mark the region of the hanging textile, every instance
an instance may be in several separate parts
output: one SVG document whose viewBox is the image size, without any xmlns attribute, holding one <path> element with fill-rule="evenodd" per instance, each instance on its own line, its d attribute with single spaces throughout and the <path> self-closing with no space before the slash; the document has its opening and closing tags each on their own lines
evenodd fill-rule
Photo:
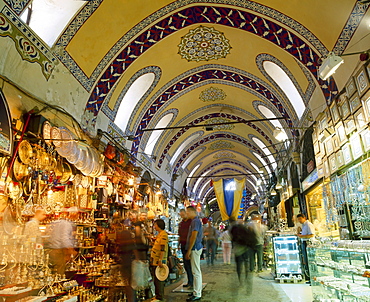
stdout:
<svg viewBox="0 0 370 302">
<path fill-rule="evenodd" d="M 217 181 L 213 181 L 213 185 L 221 215 L 223 221 L 231 218 L 232 219 L 236 220 L 238 217 L 242 198 L 243 190 L 245 186 L 245 179 L 240 180 L 234 179 L 221 179 Z"/>
</svg>

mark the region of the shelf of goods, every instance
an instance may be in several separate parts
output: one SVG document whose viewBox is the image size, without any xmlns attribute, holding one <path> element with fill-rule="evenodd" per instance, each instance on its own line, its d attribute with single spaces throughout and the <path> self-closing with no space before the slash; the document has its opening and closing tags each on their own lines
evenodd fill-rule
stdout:
<svg viewBox="0 0 370 302">
<path fill-rule="evenodd" d="M 298 239 L 296 236 L 279 236 L 277 237 L 273 237 L 273 245 L 275 261 L 276 275 L 276 280 L 282 280 L 280 281 L 291 279 L 291 281 L 302 281 L 302 272 L 300 252 L 299 248 Z"/>
<path fill-rule="evenodd" d="M 356 241 L 342 240 L 335 242 L 322 244 L 308 247 L 307 249 L 310 273 L 314 301 L 338 301 L 355 302 L 370 301 L 370 241 Z"/>
</svg>

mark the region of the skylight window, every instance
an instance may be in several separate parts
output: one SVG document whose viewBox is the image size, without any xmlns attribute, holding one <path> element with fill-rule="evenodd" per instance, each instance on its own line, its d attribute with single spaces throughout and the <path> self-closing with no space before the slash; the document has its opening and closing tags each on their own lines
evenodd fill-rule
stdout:
<svg viewBox="0 0 370 302">
<path fill-rule="evenodd" d="M 189 185 L 191 178 L 197 170 L 201 165 L 202 164 L 197 164 L 193 169 L 188 176 L 187 181 L 187 185 Z"/>
<path fill-rule="evenodd" d="M 256 137 L 253 137 L 252 139 L 257 145 L 265 154 L 269 160 L 274 170 L 277 166 L 277 163 L 276 165 L 275 160 L 270 151 L 262 141 Z"/>
<path fill-rule="evenodd" d="M 268 74 L 280 87 L 290 101 L 299 119 L 301 118 L 306 108 L 305 104 L 301 96 L 296 87 L 290 78 L 287 74 L 281 67 L 274 63 L 270 61 L 264 61 L 263 66 L 265 70 Z"/>
<path fill-rule="evenodd" d="M 210 173 L 213 169 L 209 170 L 203 173 L 199 179 L 198 177 L 198 179 L 194 186 L 192 191 L 195 193 L 197 188 L 202 180 L 203 180 L 204 176 L 205 176 Z"/>
<path fill-rule="evenodd" d="M 151 155 L 158 140 L 160 136 L 164 130 L 156 130 L 151 132 L 151 134 L 146 145 L 144 153 Z M 173 113 L 169 113 L 161 118 L 154 128 L 164 128 L 168 126 L 172 119 L 174 114 Z"/>
<path fill-rule="evenodd" d="M 190 136 L 184 141 L 181 144 L 176 150 L 172 157 L 170 161 L 170 164 L 173 165 L 173 164 L 176 160 L 185 147 L 194 139 L 202 135 L 200 134 L 202 133 L 196 133 Z"/>
<path fill-rule="evenodd" d="M 51 47 L 68 24 L 72 18 L 87 1 L 69 0 L 33 0 L 31 5 L 24 12 L 21 16 L 21 19 L 30 26 L 33 31 L 47 44 Z"/>
<path fill-rule="evenodd" d="M 257 106 L 260 111 L 264 117 L 269 119 L 272 118 L 276 118 L 276 116 L 270 109 L 263 105 L 259 105 Z M 282 131 L 286 133 L 286 131 L 284 130 L 282 125 L 279 120 L 272 120 L 268 121 L 271 122 L 276 128 L 280 128 Z M 289 145 L 289 141 L 286 141 L 285 144 L 286 147 L 290 146 Z"/>
<path fill-rule="evenodd" d="M 250 179 L 246 178 L 247 181 L 249 182 L 256 192 L 258 191 L 256 186 Z"/>
<path fill-rule="evenodd" d="M 186 161 L 182 164 L 182 168 L 185 169 L 190 162 L 197 156 L 202 152 L 204 151 L 204 149 L 200 149 L 195 151 L 185 160 Z"/>
<path fill-rule="evenodd" d="M 117 102 L 120 102 L 120 106 L 117 112 L 117 114 L 114 122 L 121 130 L 125 132 L 127 127 L 128 122 L 137 104 L 155 80 L 155 74 L 151 72 L 142 75 L 135 80 L 124 95 L 122 100 L 117 100 Z"/>
<path fill-rule="evenodd" d="M 263 167 L 264 168 L 265 168 L 269 175 L 270 173 L 271 175 L 271 171 L 267 164 L 267 163 L 258 153 L 254 152 L 251 153 L 261 162 L 261 163 Z"/>
</svg>

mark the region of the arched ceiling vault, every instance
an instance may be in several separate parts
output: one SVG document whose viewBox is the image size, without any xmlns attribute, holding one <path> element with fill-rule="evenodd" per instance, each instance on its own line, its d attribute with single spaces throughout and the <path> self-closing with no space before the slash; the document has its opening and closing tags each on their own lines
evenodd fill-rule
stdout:
<svg viewBox="0 0 370 302">
<path fill-rule="evenodd" d="M 321 57 L 334 50 L 336 54 L 342 54 L 361 23 L 369 17 L 368 6 L 357 1 L 318 0 L 297 2 L 268 0 L 252 1 L 230 0 L 214 0 L 200 1 L 190 0 L 136 1 L 96 0 L 87 2 L 76 15 L 54 45 L 53 51 L 89 93 L 89 99 L 80 101 L 87 103 L 82 118 L 82 126 L 92 133 L 100 128 L 114 135 L 134 135 L 134 142 L 124 141 L 134 156 L 148 150 L 153 153 L 144 156 L 146 166 L 164 178 L 171 179 L 174 173 L 181 176 L 176 183 L 179 191 L 187 177 L 196 166 L 195 177 L 204 173 L 257 172 L 255 166 L 259 168 L 263 165 L 253 152 L 262 157 L 271 171 L 273 162 L 267 157 L 266 151 L 274 154 L 277 150 L 273 133 L 275 123 L 270 121 L 254 122 L 216 126 L 210 131 L 194 126 L 220 122 L 224 123 L 265 118 L 259 106 L 265 106 L 273 116 L 283 118 L 278 121 L 292 139 L 300 134 L 293 127 L 307 125 L 312 116 L 310 105 L 311 97 L 315 95 L 315 105 L 329 103 L 338 92 L 337 78 L 333 77 L 328 81 L 318 79 L 317 72 Z M 278 85 L 270 70 L 265 69 L 265 62 L 272 62 L 287 75 L 307 108 L 296 108 L 287 91 Z M 155 128 L 165 121 L 165 127 L 184 126 L 184 128 L 150 132 L 141 131 L 150 128 Z M 208 194 L 205 177 L 198 186 L 197 193 L 202 198 Z M 122 129 L 116 124 L 125 115 L 126 126 Z M 266 145 L 266 150 L 252 141 L 253 136 Z M 145 90 L 132 94 L 130 86 Z M 139 82 L 147 74 L 151 82 Z M 195 178 L 188 181 L 191 190 L 195 184 Z M 256 190 L 248 182 L 249 191 Z M 254 177 L 249 177 L 251 184 L 255 182 Z M 131 95 L 140 95 L 137 100 Z M 300 117 L 297 111 L 305 113 Z"/>
</svg>

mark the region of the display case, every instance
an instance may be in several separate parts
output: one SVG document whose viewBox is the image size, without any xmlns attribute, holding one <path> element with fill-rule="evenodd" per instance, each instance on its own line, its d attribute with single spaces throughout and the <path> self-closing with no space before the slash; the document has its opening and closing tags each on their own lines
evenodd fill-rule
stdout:
<svg viewBox="0 0 370 302">
<path fill-rule="evenodd" d="M 307 248 L 308 257 L 313 295 L 315 301 L 343 301 L 350 302 L 370 301 L 370 242 L 342 240 L 337 242 L 322 244 L 323 243 L 316 244 Z"/>
<path fill-rule="evenodd" d="M 275 261 L 276 279 L 278 280 L 291 279 L 299 281 L 303 280 L 301 263 L 300 250 L 297 236 L 290 235 L 288 236 L 279 236 L 273 238 L 273 244 Z"/>
</svg>

